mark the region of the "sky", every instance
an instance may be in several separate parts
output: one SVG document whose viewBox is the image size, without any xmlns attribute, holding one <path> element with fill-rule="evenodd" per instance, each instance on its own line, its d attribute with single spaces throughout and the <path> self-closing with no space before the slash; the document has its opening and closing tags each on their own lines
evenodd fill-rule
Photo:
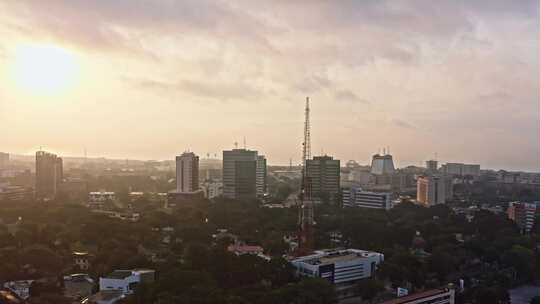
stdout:
<svg viewBox="0 0 540 304">
<path fill-rule="evenodd" d="M 418 165 L 436 156 L 440 162 L 480 163 L 482 167 L 540 171 L 540 55 L 540 1 L 461 0 L 435 1 L 428 0 L 408 1 L 231 0 L 223 1 L 187 0 L 94 0 L 33 0 L 0 0 L 0 151 L 29 155 L 40 148 L 63 155 L 80 156 L 87 150 L 88 156 L 141 159 L 170 159 L 187 149 L 205 157 L 229 149 L 237 142 L 266 155 L 270 164 L 298 163 L 301 156 L 305 97 L 311 98 L 312 154 L 328 154 L 344 161 L 353 159 L 365 164 L 383 147 L 389 147 L 398 165 Z M 49 84 L 59 85 L 53 93 L 42 89 Z M 39 55 L 53 48 L 53 56 Z"/>
</svg>

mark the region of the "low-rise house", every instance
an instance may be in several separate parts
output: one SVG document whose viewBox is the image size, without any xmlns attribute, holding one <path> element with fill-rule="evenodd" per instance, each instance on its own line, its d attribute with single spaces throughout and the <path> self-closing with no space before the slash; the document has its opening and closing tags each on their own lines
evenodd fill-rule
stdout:
<svg viewBox="0 0 540 304">
<path fill-rule="evenodd" d="M 128 295 L 133 293 L 137 285 L 145 283 L 150 283 L 154 282 L 155 278 L 155 271 L 148 269 L 135 269 L 133 270 L 117 270 L 108 275 L 104 277 L 100 277 L 99 281 L 99 285 L 100 291 L 114 291 L 112 290 L 121 291 L 123 294 Z"/>
</svg>

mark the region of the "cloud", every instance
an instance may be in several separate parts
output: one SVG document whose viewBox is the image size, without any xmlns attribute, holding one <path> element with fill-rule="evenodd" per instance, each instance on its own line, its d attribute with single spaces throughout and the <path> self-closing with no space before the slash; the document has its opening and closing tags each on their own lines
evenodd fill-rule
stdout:
<svg viewBox="0 0 540 304">
<path fill-rule="evenodd" d="M 313 75 L 309 77 L 302 80 L 295 85 L 295 88 L 303 93 L 311 93 L 320 90 L 328 88 L 332 85 L 332 83 L 329 78 L 325 75 L 324 74 L 320 74 L 318 75 Z"/>
<path fill-rule="evenodd" d="M 410 129 L 416 129 L 416 127 L 410 123 L 406 121 L 396 118 L 395 118 L 391 120 L 391 122 L 392 124 L 401 128 Z"/>
<path fill-rule="evenodd" d="M 346 89 L 342 90 L 339 90 L 335 92 L 335 99 L 339 101 L 357 103 L 362 103 L 366 104 L 370 102 L 369 101 L 360 97 L 350 90 Z"/>
<path fill-rule="evenodd" d="M 192 96 L 194 98 L 199 98 L 219 101 L 240 100 L 246 100 L 255 101 L 263 94 L 262 91 L 245 83 L 217 82 L 212 82 L 190 79 L 186 79 L 175 82 L 169 82 L 157 80 L 125 77 L 124 80 L 129 86 L 137 89 L 148 90 L 154 93 L 175 95 L 179 94 Z"/>
</svg>

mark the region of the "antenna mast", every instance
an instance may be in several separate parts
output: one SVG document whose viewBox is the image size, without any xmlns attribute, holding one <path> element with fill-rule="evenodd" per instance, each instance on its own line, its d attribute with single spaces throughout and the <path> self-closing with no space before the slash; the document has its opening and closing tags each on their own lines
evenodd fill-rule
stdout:
<svg viewBox="0 0 540 304">
<path fill-rule="evenodd" d="M 307 172 L 307 162 L 311 157 L 310 126 L 310 119 L 309 96 L 306 100 L 304 131 L 304 138 L 302 156 L 302 176 L 300 194 L 301 205 L 299 211 L 299 235 L 298 239 L 299 247 L 297 253 L 299 255 L 311 253 L 313 251 L 314 243 L 313 229 L 314 221 L 314 216 L 313 203 L 311 200 L 311 184 Z"/>
</svg>

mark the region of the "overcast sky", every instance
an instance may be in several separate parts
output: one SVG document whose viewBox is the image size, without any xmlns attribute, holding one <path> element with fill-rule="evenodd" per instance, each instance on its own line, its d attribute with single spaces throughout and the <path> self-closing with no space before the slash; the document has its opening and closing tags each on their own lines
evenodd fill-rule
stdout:
<svg viewBox="0 0 540 304">
<path fill-rule="evenodd" d="M 220 153 L 246 138 L 248 147 L 266 154 L 270 164 L 298 162 L 301 155 L 304 99 L 309 95 L 312 101 L 312 148 L 315 154 L 326 153 L 344 161 L 353 159 L 366 164 L 379 148 L 389 146 L 398 165 L 418 164 L 438 154 L 438 160 L 480 163 L 483 167 L 540 170 L 540 1 L 458 1 L 344 1 L 256 1 L 252 0 L 202 1 L 85 0 L 55 1 L 0 0 L 0 150 L 16 153 L 31 153 L 40 147 L 65 155 L 82 155 L 85 147 L 89 156 L 149 159 L 169 159 L 188 149 L 202 155 Z M 75 54 L 79 65 L 77 80 L 69 89 L 55 96 L 42 96 L 24 90 L 14 84 L 8 67 L 17 55 L 17 46 L 26 43 L 49 44 L 64 48 Z"/>
</svg>

